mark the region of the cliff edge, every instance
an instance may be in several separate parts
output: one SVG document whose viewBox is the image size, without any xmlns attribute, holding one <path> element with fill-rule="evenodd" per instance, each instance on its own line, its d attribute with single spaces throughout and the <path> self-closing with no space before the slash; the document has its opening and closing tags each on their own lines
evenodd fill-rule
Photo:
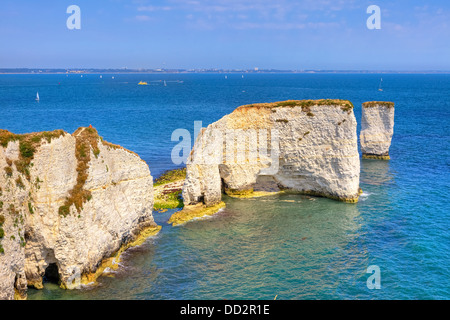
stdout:
<svg viewBox="0 0 450 320">
<path fill-rule="evenodd" d="M 44 277 L 59 282 L 62 287 L 68 289 L 78 288 L 83 284 L 94 282 L 104 269 L 116 267 L 122 251 L 132 245 L 141 243 L 144 237 L 158 233 L 160 228 L 155 223 L 152 216 L 153 198 L 153 179 L 146 163 L 135 154 L 119 146 L 108 143 L 102 139 L 94 128 L 79 128 L 73 135 L 61 130 L 19 135 L 0 129 L 0 299 L 26 299 L 27 286 L 42 288 Z"/>
</svg>

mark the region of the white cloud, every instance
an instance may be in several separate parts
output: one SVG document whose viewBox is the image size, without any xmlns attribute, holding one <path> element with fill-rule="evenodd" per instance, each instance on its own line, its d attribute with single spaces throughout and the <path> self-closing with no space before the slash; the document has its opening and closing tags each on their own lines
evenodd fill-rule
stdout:
<svg viewBox="0 0 450 320">
<path fill-rule="evenodd" d="M 144 15 L 137 15 L 136 17 L 135 15 L 135 20 L 142 22 L 144 21 L 148 21 L 152 20 L 151 17 Z"/>
<path fill-rule="evenodd" d="M 160 5 L 141 5 L 136 9 L 141 12 L 153 12 L 170 11 L 181 14 L 190 27 L 212 29 L 224 27 L 242 29 L 266 29 L 287 30 L 309 28 L 327 28 L 345 24 L 344 18 L 338 12 L 347 9 L 353 9 L 359 4 L 354 0 L 305 0 L 301 1 L 283 0 L 167 0 Z M 196 23 L 193 23 L 195 17 Z"/>
<path fill-rule="evenodd" d="M 168 6 L 154 6 L 151 5 L 147 6 L 141 6 L 136 9 L 141 12 L 144 11 L 150 12 L 161 11 L 169 11 L 173 9 L 172 7 Z"/>
</svg>

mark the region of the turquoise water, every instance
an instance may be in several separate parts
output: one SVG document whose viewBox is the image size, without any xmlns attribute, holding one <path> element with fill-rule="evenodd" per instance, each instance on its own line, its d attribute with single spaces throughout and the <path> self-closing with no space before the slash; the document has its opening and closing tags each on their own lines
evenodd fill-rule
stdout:
<svg viewBox="0 0 450 320">
<path fill-rule="evenodd" d="M 283 195 L 244 200 L 226 198 L 227 208 L 211 218 L 172 228 L 166 222 L 172 212 L 155 213 L 155 220 L 163 226 L 161 233 L 141 246 L 128 251 L 121 267 L 114 278 L 102 277 L 99 286 L 79 291 L 64 291 L 51 284 L 46 284 L 44 291 L 29 290 L 29 299 L 272 299 L 277 295 L 277 299 L 450 299 L 450 287 L 449 179 L 450 163 L 450 75 L 342 74 L 249 74 L 242 78 L 240 74 L 229 74 L 227 79 L 219 74 L 118 75 L 83 75 L 0 75 L 0 127 L 18 133 L 58 129 L 74 132 L 77 127 L 92 124 L 106 140 L 122 145 L 138 153 L 148 163 L 154 177 L 175 166 L 170 162 L 170 151 L 176 143 L 171 141 L 171 132 L 179 127 L 193 131 L 193 122 L 200 119 L 205 126 L 244 104 L 292 99 L 342 98 L 354 102 L 357 121 L 361 119 L 361 102 L 373 100 L 395 101 L 396 105 L 394 136 L 390 152 L 391 161 L 362 160 L 361 183 L 364 193 L 358 204 L 346 204 L 326 199 L 294 195 Z M 366 268 L 371 265 L 379 265 L 381 272 L 381 290 L 368 290 Z M 384 92 L 378 92 L 379 77 L 383 77 Z M 150 86 L 136 86 L 140 80 L 149 82 Z M 37 91 L 42 99 L 39 103 L 33 101 Z"/>
</svg>

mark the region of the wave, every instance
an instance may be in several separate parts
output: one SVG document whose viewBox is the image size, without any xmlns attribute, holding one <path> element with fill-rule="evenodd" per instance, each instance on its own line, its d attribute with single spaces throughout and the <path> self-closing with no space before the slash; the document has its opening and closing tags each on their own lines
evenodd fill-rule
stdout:
<svg viewBox="0 0 450 320">
<path fill-rule="evenodd" d="M 373 193 L 362 191 L 364 192 L 360 195 L 359 200 L 360 201 L 366 201 L 370 195 L 371 195 L 375 194 Z"/>
</svg>

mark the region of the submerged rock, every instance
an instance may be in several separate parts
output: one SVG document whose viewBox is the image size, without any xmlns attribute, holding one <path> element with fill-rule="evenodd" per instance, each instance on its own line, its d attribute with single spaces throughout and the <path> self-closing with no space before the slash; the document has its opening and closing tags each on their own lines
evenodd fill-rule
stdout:
<svg viewBox="0 0 450 320">
<path fill-rule="evenodd" d="M 390 160 L 389 151 L 393 134 L 394 122 L 394 102 L 386 102 L 372 101 L 363 103 L 360 139 L 362 157 L 366 159 L 377 159 Z"/>
<path fill-rule="evenodd" d="M 188 215 L 195 211 L 188 208 L 200 204 L 207 208 L 222 203 L 222 192 L 235 197 L 248 197 L 265 195 L 275 192 L 295 192 L 326 197 L 347 202 L 357 202 L 359 195 L 359 185 L 360 163 L 357 146 L 356 123 L 351 102 L 344 100 L 313 100 L 289 101 L 241 106 L 225 117 L 201 130 L 197 138 L 187 162 L 187 172 L 182 194 L 186 208 L 177 214 L 178 221 L 185 210 Z"/>
<path fill-rule="evenodd" d="M 0 216 L 3 217 L 0 260 L 0 299 L 26 298 L 27 285 L 42 289 L 44 276 L 50 280 L 58 281 L 63 288 L 72 289 L 94 281 L 107 268 L 116 268 L 122 251 L 132 245 L 141 243 L 143 238 L 157 233 L 160 228 L 155 223 L 152 216 L 153 198 L 153 179 L 146 163 L 135 154 L 121 147 L 104 142 L 94 128 L 80 128 L 73 135 L 60 131 L 16 135 L 4 130 L 0 132 Z"/>
</svg>

